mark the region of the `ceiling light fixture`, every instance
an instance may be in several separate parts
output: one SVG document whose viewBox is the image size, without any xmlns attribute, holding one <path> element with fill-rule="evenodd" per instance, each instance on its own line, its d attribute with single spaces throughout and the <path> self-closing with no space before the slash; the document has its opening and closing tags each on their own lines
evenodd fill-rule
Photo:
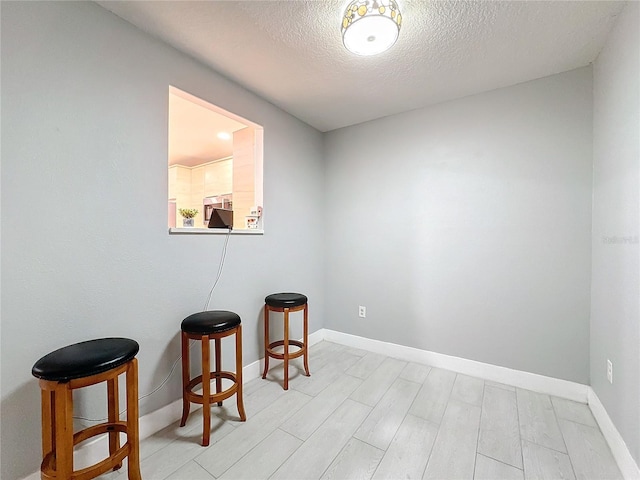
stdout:
<svg viewBox="0 0 640 480">
<path fill-rule="evenodd" d="M 354 0 L 348 6 L 345 11 L 342 22 L 342 36 L 345 47 L 353 53 L 365 56 L 379 54 L 389 49 L 397 40 L 402 22 L 402 18 L 396 0 Z"/>
<path fill-rule="evenodd" d="M 219 132 L 217 135 L 218 138 L 222 140 L 230 140 L 232 135 L 226 132 Z"/>
</svg>

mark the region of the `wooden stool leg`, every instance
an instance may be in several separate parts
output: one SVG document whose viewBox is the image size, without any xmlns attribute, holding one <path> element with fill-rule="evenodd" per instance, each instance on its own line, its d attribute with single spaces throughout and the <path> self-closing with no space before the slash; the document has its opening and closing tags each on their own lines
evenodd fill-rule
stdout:
<svg viewBox="0 0 640 480">
<path fill-rule="evenodd" d="M 55 388 L 54 394 L 55 410 L 55 465 L 56 477 L 62 479 L 70 479 L 73 472 L 73 410 L 72 391 L 66 383 L 58 383 Z"/>
<path fill-rule="evenodd" d="M 236 333 L 236 373 L 237 389 L 236 393 L 237 401 L 237 406 L 241 421 L 246 421 L 246 416 L 243 401 L 243 376 L 242 353 L 242 326 L 238 325 Z"/>
<path fill-rule="evenodd" d="M 129 363 L 126 373 L 126 392 L 127 414 L 127 443 L 129 444 L 128 463 L 128 480 L 142 480 L 140 469 L 139 438 L 139 424 L 138 395 L 138 368 L 137 359 L 133 358 Z"/>
<path fill-rule="evenodd" d="M 202 335 L 202 376 L 203 398 L 203 435 L 202 446 L 208 446 L 210 442 L 210 418 L 211 414 L 210 399 L 210 340 L 208 335 Z"/>
<path fill-rule="evenodd" d="M 48 454 L 53 451 L 55 443 L 55 432 L 52 423 L 52 417 L 55 417 L 54 410 L 54 391 L 42 389 L 41 392 L 41 414 L 42 436 L 42 446 L 43 458 Z"/>
<path fill-rule="evenodd" d="M 181 332 L 181 341 L 182 363 L 182 375 L 183 397 L 183 410 L 180 427 L 183 427 L 186 423 L 190 409 L 190 402 L 187 396 L 187 386 L 190 380 L 189 338 L 185 332 Z"/>
<path fill-rule="evenodd" d="M 264 363 L 264 369 L 263 373 L 262 378 L 265 379 L 269 368 L 269 354 L 268 350 L 269 346 L 269 307 L 265 304 L 264 311 L 264 344 L 265 348 Z"/>
<path fill-rule="evenodd" d="M 113 424 L 119 421 L 119 403 L 118 380 L 117 376 L 114 378 L 107 380 L 107 392 L 108 414 L 108 422 Z M 119 432 L 113 431 L 109 433 L 109 454 L 113 456 L 120 447 L 120 441 Z M 114 471 L 119 469 L 123 466 L 121 462 L 114 467 Z"/>
<path fill-rule="evenodd" d="M 288 390 L 289 364 L 289 309 L 284 307 L 284 350 L 283 354 L 284 358 L 284 390 Z"/>
<path fill-rule="evenodd" d="M 305 304 L 304 309 L 304 314 L 303 327 L 304 331 L 303 334 L 304 354 L 303 352 L 304 367 L 307 376 L 310 376 L 309 368 L 308 363 L 308 304 Z"/>
<path fill-rule="evenodd" d="M 216 389 L 216 393 L 220 393 L 222 390 L 222 377 L 219 375 L 222 370 L 221 353 L 221 339 L 216 337 L 215 342 L 215 367 Z M 216 404 L 219 406 L 222 406 L 224 402 L 220 401 Z"/>
</svg>

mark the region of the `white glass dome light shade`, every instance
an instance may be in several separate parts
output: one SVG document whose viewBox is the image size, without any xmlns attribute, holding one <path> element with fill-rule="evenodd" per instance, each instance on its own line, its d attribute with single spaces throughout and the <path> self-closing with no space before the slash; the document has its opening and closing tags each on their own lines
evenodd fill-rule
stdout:
<svg viewBox="0 0 640 480">
<path fill-rule="evenodd" d="M 345 10 L 342 20 L 342 30 L 343 44 L 348 50 L 357 55 L 366 56 L 382 53 L 394 45 L 398 37 L 402 21 L 402 16 L 396 0 L 352 0 Z"/>
<path fill-rule="evenodd" d="M 348 50 L 358 55 L 366 56 L 379 54 L 387 50 L 396 43 L 399 33 L 399 25 L 392 19 L 384 15 L 370 14 L 356 20 L 347 27 L 343 33 L 343 43 Z"/>
</svg>

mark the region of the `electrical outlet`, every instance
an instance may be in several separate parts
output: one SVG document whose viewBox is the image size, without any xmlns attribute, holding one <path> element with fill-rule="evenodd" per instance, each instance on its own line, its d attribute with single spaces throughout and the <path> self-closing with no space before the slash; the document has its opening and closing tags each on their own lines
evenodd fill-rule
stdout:
<svg viewBox="0 0 640 480">
<path fill-rule="evenodd" d="M 612 385 L 613 381 L 613 368 L 612 363 L 608 358 L 607 361 L 607 378 L 610 384 L 611 383 Z"/>
<path fill-rule="evenodd" d="M 359 316 L 359 317 L 364 318 L 366 317 L 366 307 L 364 306 L 359 306 L 358 312 Z"/>
</svg>

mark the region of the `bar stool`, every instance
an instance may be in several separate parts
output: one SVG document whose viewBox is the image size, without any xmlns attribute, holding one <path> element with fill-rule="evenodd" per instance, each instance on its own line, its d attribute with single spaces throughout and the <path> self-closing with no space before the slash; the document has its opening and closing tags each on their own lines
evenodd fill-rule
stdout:
<svg viewBox="0 0 640 480">
<path fill-rule="evenodd" d="M 41 391 L 43 459 L 41 465 L 41 479 L 86 480 L 95 478 L 111 470 L 120 469 L 124 458 L 128 457 L 128 480 L 141 480 L 139 461 L 138 394 L 137 361 L 135 357 L 139 350 L 138 342 L 125 338 L 104 338 L 82 342 L 64 347 L 48 354 L 37 361 L 32 368 L 32 374 L 38 378 Z M 108 421 L 73 433 L 73 390 L 107 381 L 107 393 Z M 74 470 L 73 454 L 74 446 L 94 436 L 107 433 L 109 436 L 109 456 L 97 464 L 78 470 Z M 126 374 L 126 398 L 127 412 L 126 421 L 121 421 L 119 411 L 118 376 Z M 126 443 L 120 447 L 120 433 L 126 434 Z"/>
<path fill-rule="evenodd" d="M 208 446 L 210 442 L 210 428 L 211 404 L 216 403 L 221 407 L 222 401 L 236 394 L 237 406 L 241 421 L 246 420 L 243 402 L 242 385 L 242 330 L 240 317 L 235 313 L 228 311 L 206 311 L 190 315 L 182 321 L 181 328 L 183 397 L 183 412 L 180 426 L 185 426 L 189 413 L 191 402 L 203 405 L 203 415 L 204 419 L 202 446 Z M 221 339 L 231 335 L 235 335 L 236 372 L 222 371 L 221 351 Z M 200 340 L 202 345 L 202 374 L 191 380 L 190 376 L 189 344 L 191 339 Z M 214 348 L 215 362 L 214 371 L 210 371 L 210 339 L 215 340 Z M 223 392 L 222 388 L 222 379 L 232 380 L 232 385 Z M 216 393 L 211 393 L 211 378 L 216 380 Z M 202 394 L 196 394 L 193 389 L 202 383 Z"/>
<path fill-rule="evenodd" d="M 310 376 L 308 364 L 308 300 L 306 296 L 298 293 L 279 293 L 269 295 L 265 298 L 264 317 L 264 326 L 265 364 L 262 378 L 265 379 L 269 368 L 269 357 L 284 360 L 284 390 L 288 390 L 288 370 L 289 360 L 303 356 L 304 368 L 307 376 Z M 284 312 L 284 339 L 269 343 L 269 312 Z M 289 340 L 289 313 L 304 310 L 303 319 L 303 341 Z M 289 348 L 290 344 L 299 347 L 296 351 L 290 352 Z M 276 352 L 275 347 L 284 346 L 283 353 Z"/>
</svg>

